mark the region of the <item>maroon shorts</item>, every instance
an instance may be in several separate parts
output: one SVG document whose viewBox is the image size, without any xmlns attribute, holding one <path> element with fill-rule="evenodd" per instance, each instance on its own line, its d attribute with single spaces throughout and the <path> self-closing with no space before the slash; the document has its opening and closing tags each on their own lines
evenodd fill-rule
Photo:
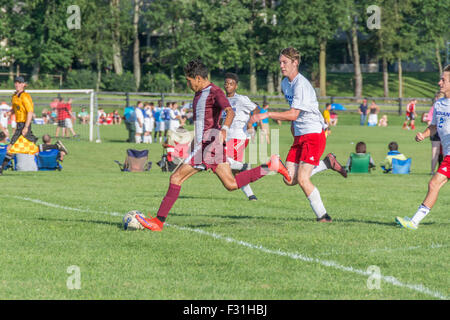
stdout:
<svg viewBox="0 0 450 320">
<path fill-rule="evenodd" d="M 244 156 L 244 152 L 249 142 L 249 139 L 229 139 L 226 144 L 226 153 L 227 157 L 239 162 L 243 162 Z"/>
<path fill-rule="evenodd" d="M 311 164 L 315 166 L 319 165 L 320 159 L 325 149 L 326 143 L 326 139 L 325 132 L 323 131 L 320 133 L 315 133 L 307 134 L 300 136 L 295 136 L 294 142 L 289 151 L 285 162 L 292 162 L 297 164 L 303 162 Z"/>
<path fill-rule="evenodd" d="M 441 173 L 449 179 L 450 179 L 450 155 L 448 155 L 444 157 L 443 161 L 439 167 L 437 172 Z"/>
<path fill-rule="evenodd" d="M 189 164 L 196 169 L 205 170 L 211 169 L 215 173 L 217 166 L 221 163 L 226 163 L 226 149 L 225 144 L 217 143 L 213 141 L 213 142 L 202 143 L 201 145 L 195 146 L 189 157 L 187 158 L 185 163 Z"/>
</svg>

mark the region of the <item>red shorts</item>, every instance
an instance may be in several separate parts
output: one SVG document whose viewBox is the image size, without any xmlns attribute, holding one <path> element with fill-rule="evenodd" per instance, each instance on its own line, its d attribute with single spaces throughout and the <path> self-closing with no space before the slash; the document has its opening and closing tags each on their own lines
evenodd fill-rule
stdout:
<svg viewBox="0 0 450 320">
<path fill-rule="evenodd" d="M 186 160 L 186 162 L 196 169 L 205 170 L 211 169 L 214 173 L 219 163 L 226 163 L 226 149 L 225 144 L 216 143 L 214 142 L 204 142 L 198 146 L 194 146 L 194 149 Z"/>
<path fill-rule="evenodd" d="M 229 139 L 226 144 L 226 153 L 227 157 L 231 158 L 236 161 L 241 162 L 243 162 L 244 156 L 244 152 L 249 142 L 249 139 Z"/>
<path fill-rule="evenodd" d="M 448 155 L 444 157 L 443 161 L 439 167 L 437 172 L 441 173 L 449 179 L 450 179 L 450 155 Z"/>
<path fill-rule="evenodd" d="M 320 133 L 315 133 L 307 134 L 300 136 L 295 136 L 293 144 L 290 149 L 286 158 L 286 162 L 292 162 L 297 164 L 303 162 L 311 164 L 315 166 L 319 165 L 320 159 L 325 149 L 326 145 L 326 139 L 325 132 L 323 131 Z"/>
</svg>

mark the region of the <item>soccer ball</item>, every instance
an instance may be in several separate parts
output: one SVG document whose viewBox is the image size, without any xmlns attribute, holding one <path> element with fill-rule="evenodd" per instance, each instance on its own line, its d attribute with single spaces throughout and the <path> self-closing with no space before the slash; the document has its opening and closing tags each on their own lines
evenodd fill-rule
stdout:
<svg viewBox="0 0 450 320">
<path fill-rule="evenodd" d="M 123 218 L 122 223 L 123 229 L 127 231 L 141 230 L 145 229 L 144 228 L 139 222 L 136 218 L 136 215 L 140 215 L 144 217 L 146 216 L 138 210 L 133 210 L 128 212 L 127 212 Z"/>
</svg>

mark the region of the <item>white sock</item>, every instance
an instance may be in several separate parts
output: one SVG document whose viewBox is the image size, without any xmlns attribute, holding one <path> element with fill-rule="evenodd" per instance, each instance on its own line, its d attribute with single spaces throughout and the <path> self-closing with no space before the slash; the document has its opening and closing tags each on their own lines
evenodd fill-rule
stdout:
<svg viewBox="0 0 450 320">
<path fill-rule="evenodd" d="M 135 143 L 137 143 L 137 144 L 141 143 L 141 136 L 136 135 L 135 138 Z"/>
<path fill-rule="evenodd" d="M 227 157 L 227 161 L 230 165 L 230 168 L 234 170 L 242 170 L 244 165 L 243 163 L 236 161 L 234 159 Z"/>
<path fill-rule="evenodd" d="M 321 199 L 320 194 L 317 188 L 314 188 L 314 189 L 308 197 L 311 207 L 314 212 L 319 219 L 323 217 L 326 213 L 326 210 Z"/>
<path fill-rule="evenodd" d="M 313 168 L 312 173 L 311 171 L 311 176 L 315 175 L 315 174 L 328 169 L 324 162 L 324 161 L 321 160 L 319 163 L 319 165 Z"/>
<path fill-rule="evenodd" d="M 429 213 L 430 209 L 431 208 L 426 207 L 425 205 L 421 204 L 418 209 L 416 213 L 411 220 L 412 221 L 414 225 L 418 226 L 422 219 Z"/>
<path fill-rule="evenodd" d="M 242 187 L 241 188 L 241 189 L 247 197 L 249 197 L 253 195 L 254 195 L 254 194 L 250 186 L 251 185 L 246 185 Z"/>
</svg>

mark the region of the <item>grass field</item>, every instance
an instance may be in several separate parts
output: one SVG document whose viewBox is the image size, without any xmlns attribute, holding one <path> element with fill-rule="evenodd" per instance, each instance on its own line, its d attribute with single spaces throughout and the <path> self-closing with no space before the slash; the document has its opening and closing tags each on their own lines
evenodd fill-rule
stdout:
<svg viewBox="0 0 450 320">
<path fill-rule="evenodd" d="M 385 157 L 388 142 L 395 140 L 399 143 L 400 151 L 413 158 L 411 175 L 384 175 L 378 167 L 372 174 L 350 175 L 346 180 L 332 170 L 315 175 L 312 180 L 319 189 L 328 212 L 335 219 L 332 224 L 318 224 L 308 202 L 298 187 L 286 187 L 279 176 L 268 176 L 251 185 L 259 201 L 249 203 L 241 191 L 227 192 L 212 172 L 199 173 L 185 183 L 168 219 L 168 224 L 160 234 L 147 231 L 128 232 L 121 230 L 121 217 L 131 209 L 155 213 L 167 189 L 169 175 L 155 166 L 162 153 L 160 144 L 138 145 L 124 144 L 127 134 L 124 127 L 102 126 L 102 144 L 64 140 L 71 153 L 65 158 L 62 172 L 6 172 L 0 177 L 2 202 L 0 233 L 0 299 L 311 299 L 449 299 L 449 240 L 448 236 L 450 195 L 448 185 L 443 188 L 437 203 L 416 232 L 399 229 L 394 222 L 395 215 L 412 216 L 425 196 L 430 169 L 430 142 L 417 143 L 413 141 L 414 132 L 401 130 L 402 117 L 391 117 L 390 128 L 359 127 L 357 115 L 345 114 L 328 139 L 326 152 L 333 152 L 343 164 L 358 141 L 364 141 L 377 164 Z M 149 173 L 122 173 L 113 160 L 123 161 L 128 147 L 148 148 L 154 166 Z M 272 128 L 280 128 L 280 155 L 284 158 L 292 140 L 287 123 L 281 127 L 271 124 Z M 79 267 L 81 288 L 70 290 L 68 286 L 73 278 L 70 266 Z M 371 265 L 380 269 L 381 277 L 378 289 L 369 289 L 368 284 L 376 283 L 368 269 Z"/>
</svg>

